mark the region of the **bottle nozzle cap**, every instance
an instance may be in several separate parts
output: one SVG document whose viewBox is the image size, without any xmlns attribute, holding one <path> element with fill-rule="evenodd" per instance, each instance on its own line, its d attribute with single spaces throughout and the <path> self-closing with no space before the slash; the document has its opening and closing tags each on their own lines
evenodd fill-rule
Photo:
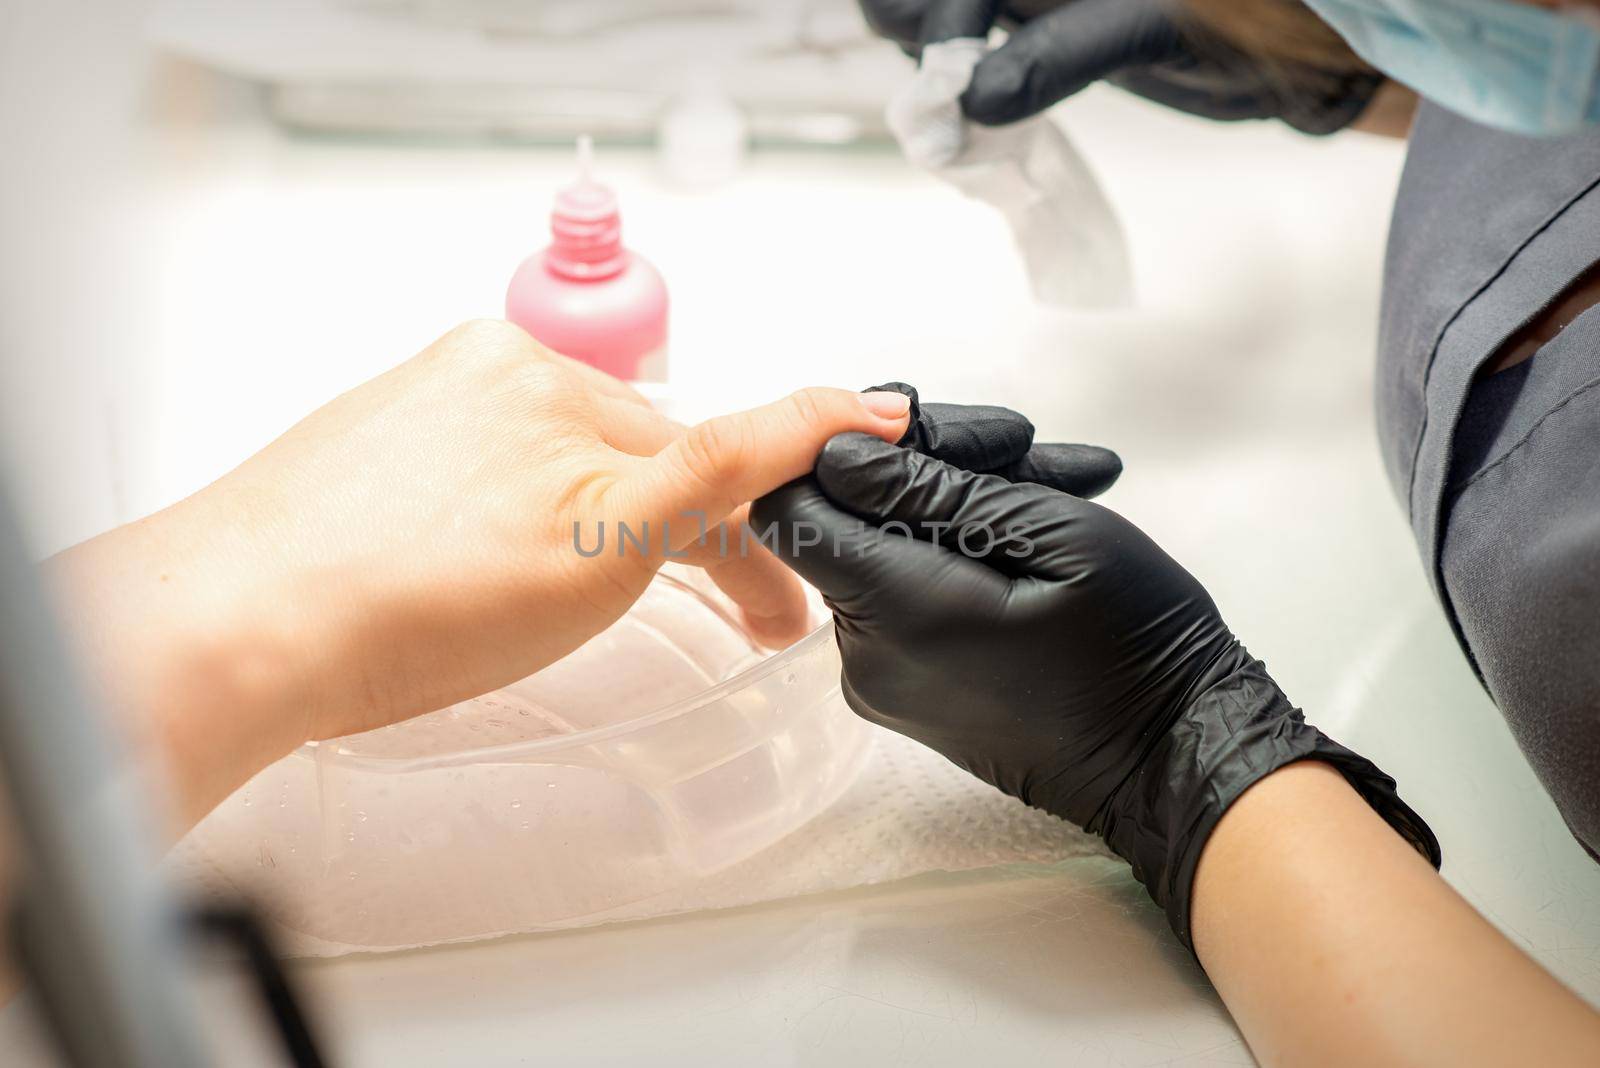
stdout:
<svg viewBox="0 0 1600 1068">
<path fill-rule="evenodd" d="M 579 180 L 579 184 L 590 184 L 593 180 L 594 145 L 592 136 L 586 134 L 580 136 L 577 141 L 577 160 Z"/>
<path fill-rule="evenodd" d="M 552 244 L 548 258 L 551 267 L 559 273 L 575 279 L 597 279 L 613 276 L 625 266 L 626 254 L 621 242 L 621 220 L 617 200 L 611 189 L 593 178 L 593 141 L 588 135 L 579 138 L 577 146 L 578 181 L 557 195 L 551 214 Z"/>
</svg>

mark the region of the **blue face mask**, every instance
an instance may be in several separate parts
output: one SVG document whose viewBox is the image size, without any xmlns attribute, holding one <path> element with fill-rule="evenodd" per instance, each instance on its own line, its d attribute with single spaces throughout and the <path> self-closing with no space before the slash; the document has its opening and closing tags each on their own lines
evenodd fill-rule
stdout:
<svg viewBox="0 0 1600 1068">
<path fill-rule="evenodd" d="M 1528 135 L 1549 136 L 1572 132 L 1588 124 L 1600 124 L 1600 19 L 1592 19 L 1593 11 L 1550 10 L 1508 0 L 1304 0 L 1369 64 L 1439 105 L 1484 124 Z"/>
</svg>

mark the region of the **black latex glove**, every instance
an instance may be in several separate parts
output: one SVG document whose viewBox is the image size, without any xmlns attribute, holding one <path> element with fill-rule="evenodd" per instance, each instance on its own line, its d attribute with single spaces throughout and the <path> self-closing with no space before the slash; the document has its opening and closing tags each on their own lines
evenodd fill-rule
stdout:
<svg viewBox="0 0 1600 1068">
<path fill-rule="evenodd" d="M 861 716 L 920 741 L 1007 793 L 1099 834 L 1132 867 L 1188 945 L 1190 886 L 1202 848 L 1224 811 L 1254 782 L 1286 764 L 1308 757 L 1332 763 L 1395 829 L 1438 865 L 1439 849 L 1430 829 L 1396 794 L 1394 782 L 1369 762 L 1313 729 L 1227 628 L 1207 591 L 1141 531 L 1113 511 L 1055 490 L 970 471 L 863 434 L 836 437 L 824 449 L 815 473 L 755 502 L 752 520 L 775 537 L 777 554 L 821 591 L 835 616 L 845 698 Z"/>
<path fill-rule="evenodd" d="M 980 63 L 961 102 L 967 117 L 994 126 L 1024 119 L 1102 79 L 1158 103 L 1207 118 L 1226 121 L 1276 118 L 1306 133 L 1329 134 L 1350 125 L 1367 106 L 1383 79 L 1375 71 L 1333 72 L 1301 67 L 1272 70 L 1177 14 L 1178 0 L 908 0 L 859 0 L 867 21 L 876 32 L 895 41 L 915 56 L 923 45 L 964 37 L 984 37 L 997 22 L 1012 29 L 1010 40 Z"/>
</svg>

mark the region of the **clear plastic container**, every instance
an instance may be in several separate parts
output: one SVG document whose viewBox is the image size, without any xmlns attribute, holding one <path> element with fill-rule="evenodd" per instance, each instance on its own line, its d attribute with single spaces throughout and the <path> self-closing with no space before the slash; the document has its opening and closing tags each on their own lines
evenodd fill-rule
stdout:
<svg viewBox="0 0 1600 1068">
<path fill-rule="evenodd" d="M 738 862 L 779 840 L 832 803 L 861 769 L 870 733 L 839 696 L 840 663 L 830 623 L 783 652 L 768 655 L 751 642 L 722 598 L 696 571 L 664 572 L 623 620 L 564 660 L 515 686 L 396 726 L 303 748 L 259 775 L 196 829 L 193 844 L 214 869 L 258 900 L 283 925 L 326 942 L 354 948 L 396 948 L 562 926 L 662 893 Z"/>
</svg>

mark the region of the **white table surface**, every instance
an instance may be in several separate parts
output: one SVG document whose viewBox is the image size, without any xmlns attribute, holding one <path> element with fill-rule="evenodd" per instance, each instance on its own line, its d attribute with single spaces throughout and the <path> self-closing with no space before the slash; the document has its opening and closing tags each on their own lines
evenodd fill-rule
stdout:
<svg viewBox="0 0 1600 1068">
<path fill-rule="evenodd" d="M 998 219 L 910 172 L 890 153 L 758 154 L 738 183 L 698 196 L 661 189 L 645 153 L 602 151 L 601 168 L 623 195 L 628 239 L 662 266 L 675 296 L 673 350 L 677 394 L 705 412 L 760 402 L 799 385 L 911 380 L 930 398 L 1012 404 L 1053 437 L 1106 443 L 1122 451 L 1128 474 L 1107 501 L 1143 525 L 1210 586 L 1231 622 L 1316 722 L 1379 761 L 1441 834 L 1449 879 L 1541 962 L 1600 1005 L 1600 872 L 1571 841 L 1440 622 L 1376 454 L 1368 399 L 1382 241 L 1401 156 L 1395 146 L 1355 137 L 1317 143 L 1265 126 L 1220 130 L 1096 91 L 1064 115 L 1122 208 L 1138 264 L 1140 308 L 1097 318 L 1035 309 Z M 1239 1064 L 1251 1059 L 1214 992 L 1119 865 L 1091 859 L 1053 869 L 928 876 L 890 887 L 614 927 L 296 966 L 340 1063 L 352 1065 L 675 1064 Z M 105 438 L 122 518 L 158 506 L 222 473 L 317 403 L 387 368 L 463 318 L 495 314 L 513 266 L 540 243 L 549 193 L 568 174 L 565 157 L 545 150 L 303 143 L 236 119 L 158 138 L 150 185 L 129 199 L 123 218 L 136 238 L 119 275 L 138 309 L 116 344 L 101 399 L 40 397 L 75 412 L 75 432 Z M 0 1045 L 25 1063 L 26 1021 L 18 1008 L 0 1018 Z"/>
</svg>

